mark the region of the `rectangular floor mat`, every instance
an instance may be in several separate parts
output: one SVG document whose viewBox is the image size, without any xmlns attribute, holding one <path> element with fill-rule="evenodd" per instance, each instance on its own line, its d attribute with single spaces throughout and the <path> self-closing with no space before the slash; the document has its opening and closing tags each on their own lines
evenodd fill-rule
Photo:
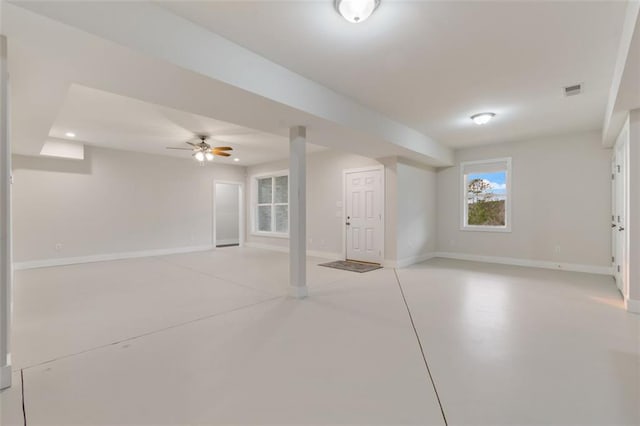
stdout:
<svg viewBox="0 0 640 426">
<path fill-rule="evenodd" d="M 362 273 L 380 269 L 383 267 L 378 264 L 367 263 L 352 261 L 335 261 L 321 264 L 318 265 L 322 266 L 339 269 L 355 272 Z"/>
</svg>

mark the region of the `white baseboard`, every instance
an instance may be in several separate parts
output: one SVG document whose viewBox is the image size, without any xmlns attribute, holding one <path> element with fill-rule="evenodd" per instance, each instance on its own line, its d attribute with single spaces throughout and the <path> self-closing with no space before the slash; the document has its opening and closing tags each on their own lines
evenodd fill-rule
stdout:
<svg viewBox="0 0 640 426">
<path fill-rule="evenodd" d="M 239 240 L 237 239 L 220 239 L 216 241 L 216 245 L 226 245 L 239 244 Z"/>
<path fill-rule="evenodd" d="M 14 262 L 13 266 L 15 270 L 21 270 L 59 266 L 106 261 L 126 259 L 167 255 L 176 254 L 187 253 L 210 250 L 214 248 L 212 245 L 205 245 L 201 246 L 194 246 L 174 248 L 146 250 L 140 251 L 116 253 L 92 255 L 87 256 L 63 258 L 49 259 L 20 262 Z"/>
<path fill-rule="evenodd" d="M 276 251 L 284 253 L 288 253 L 289 252 L 289 248 L 285 246 L 279 246 L 267 244 L 251 242 L 246 242 L 245 245 L 247 247 L 262 249 L 267 250 Z"/>
<path fill-rule="evenodd" d="M 613 267 L 591 265 L 586 265 L 535 260 L 516 258 L 487 256 L 461 253 L 443 252 L 436 252 L 433 257 L 445 258 L 463 260 L 519 266 L 558 270 L 606 275 L 613 275 Z"/>
<path fill-rule="evenodd" d="M 284 253 L 289 253 L 289 248 L 285 246 L 281 246 L 258 243 L 252 242 L 248 242 L 244 244 L 247 247 L 276 251 Z M 311 250 L 307 250 L 306 253 L 307 257 L 316 257 L 324 259 L 332 260 L 343 259 L 342 254 L 338 253 L 327 252 Z"/>
<path fill-rule="evenodd" d="M 4 389 L 10 387 L 12 384 L 12 370 L 11 365 L 8 365 L 0 367 L 0 389 Z"/>
<path fill-rule="evenodd" d="M 625 298 L 625 307 L 627 311 L 632 313 L 639 314 L 640 314 L 640 300 Z"/>
<path fill-rule="evenodd" d="M 397 260 L 385 260 L 382 266 L 389 268 L 399 268 L 397 269 L 404 268 L 410 266 L 414 264 L 423 262 L 435 257 L 435 253 L 429 252 L 421 255 L 409 257 Z"/>
<path fill-rule="evenodd" d="M 307 250 L 307 256 L 320 258 L 328 260 L 344 260 L 342 253 L 336 253 L 319 251 L 311 250 Z"/>
</svg>

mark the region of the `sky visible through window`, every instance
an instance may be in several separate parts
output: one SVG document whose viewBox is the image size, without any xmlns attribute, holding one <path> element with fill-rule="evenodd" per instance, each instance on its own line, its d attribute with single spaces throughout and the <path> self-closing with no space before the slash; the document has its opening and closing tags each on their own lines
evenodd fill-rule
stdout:
<svg viewBox="0 0 640 426">
<path fill-rule="evenodd" d="M 467 175 L 467 184 L 475 179 L 482 179 L 486 181 L 490 184 L 490 188 L 485 192 L 493 194 L 492 200 L 504 200 L 506 197 L 506 171 L 499 171 L 501 172 L 485 173 L 472 173 Z"/>
</svg>

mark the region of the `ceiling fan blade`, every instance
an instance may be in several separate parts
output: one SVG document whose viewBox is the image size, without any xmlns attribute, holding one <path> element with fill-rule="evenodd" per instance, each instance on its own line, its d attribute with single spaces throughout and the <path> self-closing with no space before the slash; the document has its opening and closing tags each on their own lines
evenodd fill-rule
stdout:
<svg viewBox="0 0 640 426">
<path fill-rule="evenodd" d="M 195 147 L 199 147 L 199 145 L 197 144 L 193 144 L 195 143 L 189 142 L 187 141 L 186 143 L 190 145 Z"/>
<path fill-rule="evenodd" d="M 231 147 L 225 146 L 223 147 L 215 147 L 211 148 L 214 150 L 225 151 L 229 151 L 234 149 Z"/>
<path fill-rule="evenodd" d="M 181 150 L 185 150 L 194 151 L 190 148 L 186 148 L 170 147 L 166 147 L 166 149 Z"/>
<path fill-rule="evenodd" d="M 213 153 L 214 155 L 227 157 L 231 156 L 231 154 L 224 152 L 218 152 L 214 151 Z"/>
</svg>

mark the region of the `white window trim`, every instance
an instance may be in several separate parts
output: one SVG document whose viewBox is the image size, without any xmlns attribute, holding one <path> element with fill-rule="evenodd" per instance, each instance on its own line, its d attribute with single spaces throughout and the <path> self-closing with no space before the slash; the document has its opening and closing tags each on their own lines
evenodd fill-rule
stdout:
<svg viewBox="0 0 640 426">
<path fill-rule="evenodd" d="M 289 239 L 289 231 L 290 225 L 288 221 L 288 229 L 287 233 L 271 231 L 259 231 L 257 228 L 257 217 L 258 197 L 258 189 L 257 185 L 258 179 L 279 177 L 281 176 L 285 176 L 289 177 L 289 169 L 254 175 L 250 177 L 251 196 L 250 201 L 251 208 L 250 213 L 250 222 L 251 235 L 255 236 L 275 238 Z M 289 205 L 289 203 L 274 203 L 268 205 Z M 290 201 L 290 185 L 288 182 L 288 201 Z M 272 218 L 272 229 L 275 222 L 275 214 Z"/>
<path fill-rule="evenodd" d="M 482 160 L 461 162 L 459 166 L 460 170 L 459 174 L 460 178 L 461 198 L 461 216 L 460 231 L 466 231 L 495 232 L 512 232 L 511 226 L 512 220 L 511 214 L 512 198 L 512 157 L 505 157 L 503 158 L 498 158 Z M 467 199 L 467 190 L 465 170 L 466 166 L 476 164 L 495 163 L 498 162 L 503 162 L 507 163 L 506 190 L 505 217 L 505 226 L 469 225 L 467 225 L 468 208 Z"/>
</svg>

